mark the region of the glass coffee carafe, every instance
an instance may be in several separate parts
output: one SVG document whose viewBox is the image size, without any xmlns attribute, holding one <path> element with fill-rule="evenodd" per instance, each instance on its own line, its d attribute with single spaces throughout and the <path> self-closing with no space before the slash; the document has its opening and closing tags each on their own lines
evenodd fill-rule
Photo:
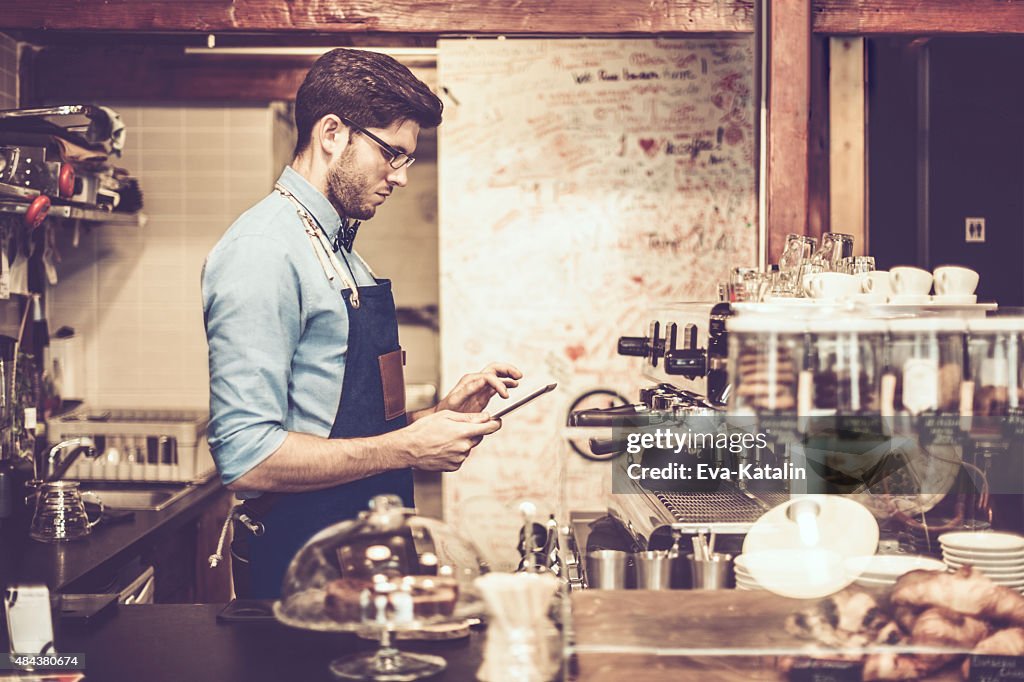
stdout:
<svg viewBox="0 0 1024 682">
<path fill-rule="evenodd" d="M 94 526 L 98 524 L 103 512 L 103 504 L 99 497 L 89 492 L 81 492 L 77 481 L 55 481 L 41 485 L 36 500 L 35 510 L 30 529 L 30 538 L 42 542 L 58 542 L 72 540 L 89 535 Z M 94 521 L 90 521 L 87 514 L 84 501 L 88 497 L 92 497 L 99 506 L 99 513 Z"/>
</svg>

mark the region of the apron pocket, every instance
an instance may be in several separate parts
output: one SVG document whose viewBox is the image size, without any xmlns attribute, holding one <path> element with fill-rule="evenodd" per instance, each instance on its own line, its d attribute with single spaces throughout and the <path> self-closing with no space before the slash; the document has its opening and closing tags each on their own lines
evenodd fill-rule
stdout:
<svg viewBox="0 0 1024 682">
<path fill-rule="evenodd" d="M 385 419 L 389 421 L 404 415 L 406 411 L 404 379 L 404 351 L 399 349 L 378 357 L 383 396 L 385 415 Z"/>
</svg>

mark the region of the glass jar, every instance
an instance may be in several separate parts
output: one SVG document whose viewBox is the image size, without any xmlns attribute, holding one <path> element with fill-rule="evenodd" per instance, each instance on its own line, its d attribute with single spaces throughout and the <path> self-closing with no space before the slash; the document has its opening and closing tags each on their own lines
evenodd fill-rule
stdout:
<svg viewBox="0 0 1024 682">
<path fill-rule="evenodd" d="M 819 415 L 836 414 L 867 414 L 879 411 L 880 382 L 886 327 L 885 320 L 857 317 L 820 317 L 807 322 L 809 337 L 806 367 L 813 372 L 813 394 L 811 400 L 811 414 Z"/>
<path fill-rule="evenodd" d="M 487 569 L 476 548 L 452 527 L 440 521 L 415 515 L 415 510 L 404 508 L 398 496 L 382 495 L 372 499 L 369 510 L 360 514 L 358 518 L 329 526 L 310 538 L 293 558 L 284 578 L 281 598 L 273 606 L 276 620 L 295 628 L 326 632 L 377 633 L 381 644 L 375 655 L 335 659 L 329 668 L 336 679 L 365 680 L 413 680 L 440 672 L 446 665 L 444 658 L 400 651 L 391 646 L 391 634 L 397 631 L 421 631 L 440 624 L 462 623 L 483 613 L 483 603 L 476 581 Z"/>
<path fill-rule="evenodd" d="M 887 414 L 890 406 L 895 412 L 913 415 L 929 412 L 952 413 L 961 412 L 961 395 L 964 372 L 964 352 L 966 321 L 960 318 L 934 317 L 891 319 L 888 324 L 890 333 L 889 353 L 886 362 L 891 381 L 883 391 L 882 408 Z"/>
<path fill-rule="evenodd" d="M 973 382 L 972 414 L 976 416 L 1006 416 L 1011 410 L 1018 409 L 1024 401 L 1024 359 L 1021 355 L 1021 336 L 1024 331 L 1024 317 L 1007 316 L 973 319 L 968 321 L 968 348 L 969 366 L 968 375 Z"/>
<path fill-rule="evenodd" d="M 755 414 L 765 412 L 795 412 L 798 405 L 798 384 L 804 350 L 805 321 L 790 317 L 782 318 L 776 315 L 744 314 L 726 320 L 729 338 L 729 364 L 731 379 L 729 402 L 729 414 Z"/>
</svg>

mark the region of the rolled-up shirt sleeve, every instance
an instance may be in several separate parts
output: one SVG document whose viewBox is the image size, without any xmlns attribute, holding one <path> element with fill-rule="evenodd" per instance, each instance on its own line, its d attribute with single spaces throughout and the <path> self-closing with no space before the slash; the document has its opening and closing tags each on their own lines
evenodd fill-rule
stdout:
<svg viewBox="0 0 1024 682">
<path fill-rule="evenodd" d="M 285 426 L 288 410 L 288 393 L 293 355 L 301 334 L 300 281 L 294 265 L 284 254 L 283 245 L 273 235 L 248 234 L 221 242 L 209 256 L 203 270 L 202 285 L 205 324 L 209 350 L 210 402 L 209 443 L 223 483 L 230 484 L 259 464 L 279 448 L 287 435 Z"/>
</svg>

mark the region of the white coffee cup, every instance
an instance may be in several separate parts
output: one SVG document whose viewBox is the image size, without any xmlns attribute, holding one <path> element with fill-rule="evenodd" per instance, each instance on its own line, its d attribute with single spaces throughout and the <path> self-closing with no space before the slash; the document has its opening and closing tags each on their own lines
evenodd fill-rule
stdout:
<svg viewBox="0 0 1024 682">
<path fill-rule="evenodd" d="M 935 294 L 946 296 L 950 295 L 963 296 L 974 294 L 979 282 L 979 273 L 971 269 L 960 266 L 942 266 L 935 269 L 934 274 Z"/>
<path fill-rule="evenodd" d="M 840 299 L 858 292 L 859 281 L 855 276 L 844 273 L 830 272 L 823 272 L 810 275 L 807 282 L 807 288 L 810 296 L 816 299 Z"/>
<path fill-rule="evenodd" d="M 913 295 L 927 295 L 931 289 L 933 277 L 931 272 L 919 268 L 908 266 L 901 266 L 890 269 L 890 284 L 893 294 L 898 296 Z"/>
<path fill-rule="evenodd" d="M 890 281 L 890 273 L 887 271 L 871 271 L 856 275 L 860 283 L 860 292 L 867 294 L 874 294 L 884 299 L 889 297 L 892 293 Z"/>
</svg>

